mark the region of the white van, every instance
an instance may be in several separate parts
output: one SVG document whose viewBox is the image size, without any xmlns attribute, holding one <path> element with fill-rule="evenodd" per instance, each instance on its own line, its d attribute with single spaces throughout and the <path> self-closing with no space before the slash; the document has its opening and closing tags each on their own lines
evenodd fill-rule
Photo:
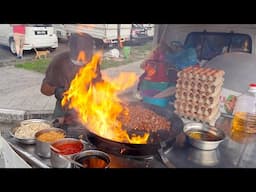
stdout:
<svg viewBox="0 0 256 192">
<path fill-rule="evenodd" d="M 27 24 L 26 27 L 25 41 L 24 46 L 24 50 L 30 50 L 34 48 L 48 48 L 52 50 L 58 47 L 58 40 L 53 28 L 51 24 Z M 13 37 L 13 33 L 11 24 L 0 24 L 0 44 L 4 45 L 9 47 L 11 52 L 14 54 L 16 53 L 14 40 Z"/>
<path fill-rule="evenodd" d="M 235 98 L 243 93 L 246 93 L 248 89 L 248 85 L 256 82 L 256 78 L 255 74 L 256 70 L 256 24 L 157 24 L 155 30 L 153 42 L 155 48 L 160 42 L 164 42 L 168 45 L 174 45 L 173 42 L 180 46 L 193 48 L 197 48 L 197 55 L 200 56 L 198 60 L 204 59 L 206 62 L 201 62 L 202 66 L 212 68 L 223 70 L 225 73 L 221 92 L 219 106 L 220 104 L 220 112 L 233 118 L 233 108 L 231 106 L 235 107 Z"/>
<path fill-rule="evenodd" d="M 118 43 L 118 29 L 120 26 L 120 41 L 123 42 L 128 41 L 130 38 L 132 26 L 132 24 L 120 24 L 118 27 L 118 24 L 65 24 L 64 26 L 66 30 L 69 34 L 74 33 L 80 32 L 89 34 L 94 38 L 96 46 L 106 45 L 109 46 L 113 46 L 113 45 Z"/>
<path fill-rule="evenodd" d="M 154 34 L 154 30 L 155 26 L 154 24 L 143 24 L 143 28 L 144 26 L 147 30 L 147 34 L 150 39 L 153 39 Z"/>
</svg>

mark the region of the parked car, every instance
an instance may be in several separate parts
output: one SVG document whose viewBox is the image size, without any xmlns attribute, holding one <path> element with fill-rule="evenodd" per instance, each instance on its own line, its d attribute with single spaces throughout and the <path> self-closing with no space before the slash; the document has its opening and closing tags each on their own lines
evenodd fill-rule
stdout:
<svg viewBox="0 0 256 192">
<path fill-rule="evenodd" d="M 145 43 L 148 39 L 147 28 L 146 28 L 141 24 L 132 24 L 131 32 L 130 37 L 130 42 L 133 43 L 140 44 Z"/>
<path fill-rule="evenodd" d="M 153 40 L 153 38 L 155 30 L 155 25 L 153 24 L 143 24 L 143 26 L 147 31 L 147 35 L 149 40 Z"/>
<path fill-rule="evenodd" d="M 68 40 L 69 36 L 70 38 L 71 33 L 67 31 L 64 24 L 53 24 L 55 34 L 57 35 L 58 40 Z"/>
<path fill-rule="evenodd" d="M 26 50 L 31 50 L 34 48 L 38 49 L 39 48 L 46 48 L 52 50 L 53 50 L 58 47 L 58 40 L 53 28 L 51 24 L 27 24 L 26 27 L 25 41 L 23 49 Z M 15 47 L 15 43 L 13 37 L 13 32 L 11 24 L 0 24 L 0 44 L 4 45 L 9 47 L 11 52 L 14 54 L 16 53 Z"/>
</svg>

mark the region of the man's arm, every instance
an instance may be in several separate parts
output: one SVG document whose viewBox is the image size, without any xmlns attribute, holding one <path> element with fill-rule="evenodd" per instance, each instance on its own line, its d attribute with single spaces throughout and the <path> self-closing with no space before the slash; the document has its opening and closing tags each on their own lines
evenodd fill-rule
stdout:
<svg viewBox="0 0 256 192">
<path fill-rule="evenodd" d="M 49 85 L 47 82 L 43 81 L 41 87 L 41 93 L 47 96 L 50 96 L 54 94 L 55 92 L 56 87 Z"/>
<path fill-rule="evenodd" d="M 55 98 L 59 100 L 61 100 L 63 97 L 63 93 L 65 92 L 65 88 L 63 87 L 55 87 L 48 84 L 47 82 L 43 81 L 41 87 L 41 93 L 47 96 L 50 96 L 55 95 Z"/>
<path fill-rule="evenodd" d="M 41 87 L 41 93 L 47 96 L 51 96 L 55 94 L 55 90 L 58 84 L 60 84 L 58 79 L 59 70 L 57 64 L 62 61 L 60 61 L 59 57 L 54 57 L 50 64 L 49 64 L 47 69 L 46 72 L 45 77 L 42 82 Z"/>
</svg>

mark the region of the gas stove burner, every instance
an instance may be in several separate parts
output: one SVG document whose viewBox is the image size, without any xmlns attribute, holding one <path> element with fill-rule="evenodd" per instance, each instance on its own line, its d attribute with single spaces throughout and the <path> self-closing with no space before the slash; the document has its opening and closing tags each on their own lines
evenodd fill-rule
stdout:
<svg viewBox="0 0 256 192">
<path fill-rule="evenodd" d="M 172 167 L 166 155 L 172 148 L 176 141 L 176 137 L 180 134 L 184 125 L 182 120 L 173 111 L 154 106 L 144 104 L 144 103 L 132 103 L 129 105 L 141 105 L 147 109 L 151 110 L 159 115 L 164 117 L 170 121 L 171 125 L 168 130 L 163 131 L 159 130 L 156 132 L 152 132 L 151 139 L 149 143 L 142 144 L 121 142 L 106 138 L 100 136 L 81 124 L 77 123 L 77 125 L 67 125 L 67 136 L 73 137 L 85 140 L 90 148 L 92 148 L 103 151 L 108 154 L 120 158 L 135 159 L 141 161 L 150 161 L 155 158 L 161 159 L 164 164 L 168 167 Z"/>
<path fill-rule="evenodd" d="M 153 160 L 154 158 L 154 156 L 153 155 L 143 156 L 139 156 L 129 155 L 125 155 L 126 158 L 138 160 L 144 161 Z"/>
</svg>

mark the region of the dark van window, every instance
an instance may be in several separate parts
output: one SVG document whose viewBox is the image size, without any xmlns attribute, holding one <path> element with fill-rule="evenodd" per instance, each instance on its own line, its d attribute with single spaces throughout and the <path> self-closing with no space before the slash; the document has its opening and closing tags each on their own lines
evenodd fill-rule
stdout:
<svg viewBox="0 0 256 192">
<path fill-rule="evenodd" d="M 208 32 L 207 32 L 193 32 L 188 34 L 187 38 L 186 38 L 184 46 L 187 48 L 195 48 L 197 52 L 198 59 L 200 60 L 204 59 L 209 60 L 218 55 L 227 52 L 241 52 L 252 53 L 252 41 L 249 35 L 245 34 L 233 33 Z"/>
<path fill-rule="evenodd" d="M 27 24 L 28 27 L 52 27 L 52 24 Z"/>
</svg>

